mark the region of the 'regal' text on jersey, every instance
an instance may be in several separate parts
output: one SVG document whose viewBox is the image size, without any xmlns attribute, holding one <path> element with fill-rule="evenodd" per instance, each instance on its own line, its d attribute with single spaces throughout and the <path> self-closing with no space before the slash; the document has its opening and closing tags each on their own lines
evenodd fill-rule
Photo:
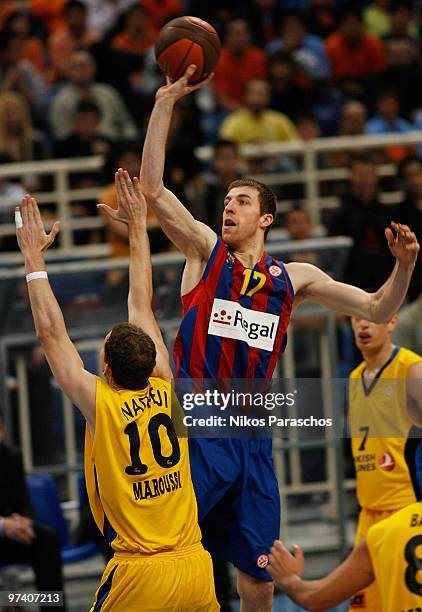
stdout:
<svg viewBox="0 0 422 612">
<path fill-rule="evenodd" d="M 174 347 L 174 354 L 178 378 L 271 378 L 277 361 L 287 342 L 287 329 L 291 314 L 294 295 L 292 284 L 284 265 L 265 252 L 253 269 L 245 268 L 234 254 L 232 249 L 219 236 L 201 279 L 196 287 L 182 297 L 183 317 Z"/>
</svg>

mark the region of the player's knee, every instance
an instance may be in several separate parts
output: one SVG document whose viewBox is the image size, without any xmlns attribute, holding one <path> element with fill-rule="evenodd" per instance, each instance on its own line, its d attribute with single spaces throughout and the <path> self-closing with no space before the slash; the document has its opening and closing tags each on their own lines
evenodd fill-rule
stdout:
<svg viewBox="0 0 422 612">
<path fill-rule="evenodd" d="M 243 603 L 249 607 L 261 610 L 272 609 L 273 592 L 274 586 L 272 582 L 265 582 L 248 576 L 246 580 L 244 575 L 238 577 L 237 586 L 238 593 Z"/>
</svg>

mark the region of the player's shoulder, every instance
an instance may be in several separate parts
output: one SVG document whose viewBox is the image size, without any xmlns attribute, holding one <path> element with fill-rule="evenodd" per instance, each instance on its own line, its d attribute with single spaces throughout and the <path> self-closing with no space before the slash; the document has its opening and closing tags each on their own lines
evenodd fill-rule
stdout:
<svg viewBox="0 0 422 612">
<path fill-rule="evenodd" d="M 363 361 L 351 371 L 349 375 L 349 378 L 352 379 L 360 378 L 361 375 L 363 371 L 366 366 L 366 361 Z"/>
<path fill-rule="evenodd" d="M 404 347 L 399 347 L 399 349 L 396 358 L 399 364 L 401 364 L 407 368 L 417 363 L 422 362 L 422 356 L 408 348 Z"/>
</svg>

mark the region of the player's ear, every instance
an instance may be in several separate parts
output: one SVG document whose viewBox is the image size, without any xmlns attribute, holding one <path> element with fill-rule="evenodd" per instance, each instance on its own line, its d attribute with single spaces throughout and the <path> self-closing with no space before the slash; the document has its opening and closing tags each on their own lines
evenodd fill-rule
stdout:
<svg viewBox="0 0 422 612">
<path fill-rule="evenodd" d="M 105 378 L 107 378 L 107 380 L 111 380 L 112 378 L 112 374 L 110 366 L 108 363 L 104 362 L 103 370 L 102 373 Z"/>
<path fill-rule="evenodd" d="M 265 214 L 261 216 L 260 223 L 260 227 L 264 229 L 268 227 L 273 223 L 274 219 L 273 215 L 269 213 L 265 213 Z"/>
</svg>

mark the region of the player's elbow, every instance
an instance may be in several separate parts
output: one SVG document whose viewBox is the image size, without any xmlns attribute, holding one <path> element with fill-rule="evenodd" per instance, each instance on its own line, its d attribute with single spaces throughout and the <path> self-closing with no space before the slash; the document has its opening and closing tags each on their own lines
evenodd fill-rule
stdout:
<svg viewBox="0 0 422 612">
<path fill-rule="evenodd" d="M 40 344 L 43 345 L 47 344 L 55 336 L 55 332 L 53 326 L 47 323 L 40 323 L 42 324 L 37 324 L 36 329 L 36 336 Z"/>
<path fill-rule="evenodd" d="M 159 199 L 164 189 L 164 184 L 163 186 L 162 180 L 159 185 L 155 185 L 151 183 L 146 180 L 142 180 L 141 184 L 142 186 L 142 191 L 145 198 L 148 204 L 155 204 Z"/>
</svg>

